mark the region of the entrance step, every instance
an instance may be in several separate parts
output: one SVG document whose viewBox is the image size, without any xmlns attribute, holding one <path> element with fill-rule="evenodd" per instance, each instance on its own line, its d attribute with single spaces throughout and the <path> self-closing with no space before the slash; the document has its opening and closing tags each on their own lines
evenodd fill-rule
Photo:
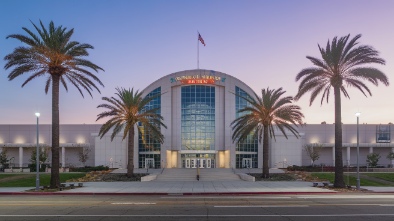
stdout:
<svg viewBox="0 0 394 221">
<path fill-rule="evenodd" d="M 168 168 L 163 170 L 163 173 L 158 175 L 156 179 L 158 181 L 196 181 L 197 173 L 197 168 L 191 168 Z M 200 181 L 239 181 L 241 180 L 238 175 L 234 173 L 232 169 L 212 168 L 208 169 L 204 168 L 199 169 L 200 173 Z"/>
</svg>

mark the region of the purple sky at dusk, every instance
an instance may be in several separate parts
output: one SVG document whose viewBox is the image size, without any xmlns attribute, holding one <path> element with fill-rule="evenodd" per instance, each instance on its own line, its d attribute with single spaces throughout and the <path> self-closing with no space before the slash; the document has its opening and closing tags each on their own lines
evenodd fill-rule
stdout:
<svg viewBox="0 0 394 221">
<path fill-rule="evenodd" d="M 372 65 L 383 71 L 389 78 L 391 84 L 388 88 L 382 85 L 378 87 L 368 84 L 374 96 L 366 98 L 355 88 L 348 89 L 351 99 L 342 98 L 342 120 L 347 124 L 356 122 L 355 112 L 361 112 L 360 123 L 385 123 L 394 122 L 394 102 L 391 98 L 394 94 L 394 0 L 332 0 L 328 1 L 308 0 L 269 1 L 259 0 L 197 0 L 136 1 L 104 0 L 38 0 L 34 1 L 18 0 L 1 0 L 0 8 L 0 124 L 34 124 L 36 120 L 34 115 L 37 111 L 41 113 L 40 123 L 51 124 L 51 95 L 44 92 L 45 78 L 34 80 L 21 89 L 22 84 L 29 75 L 21 76 L 12 81 L 8 81 L 9 70 L 4 70 L 4 56 L 12 52 L 14 48 L 22 45 L 18 40 L 5 38 L 11 34 L 25 34 L 21 27 L 35 30 L 29 20 L 37 24 L 41 18 L 46 26 L 52 19 L 58 25 L 75 29 L 72 40 L 92 44 L 96 48 L 90 51 L 89 60 L 106 70 L 97 74 L 106 87 L 101 88 L 101 94 L 95 91 L 92 99 L 87 93 L 83 99 L 76 88 L 69 85 L 68 94 L 62 87 L 60 98 L 60 124 L 104 123 L 95 121 L 97 114 L 103 110 L 95 108 L 101 103 L 101 96 L 113 96 L 116 87 L 133 87 L 141 90 L 162 76 L 179 71 L 197 69 L 197 29 L 206 42 L 206 47 L 200 46 L 200 68 L 218 71 L 234 76 L 247 84 L 259 95 L 262 88 L 275 88 L 283 87 L 287 95 L 295 96 L 299 83 L 295 81 L 295 75 L 304 68 L 312 66 L 306 56 L 320 57 L 317 44 L 324 45 L 335 36 L 363 34 L 359 43 L 373 46 L 386 61 L 386 65 Z M 328 104 L 320 105 L 320 97 L 309 107 L 309 93 L 296 103 L 301 106 L 307 123 L 334 122 L 333 94 Z"/>
</svg>

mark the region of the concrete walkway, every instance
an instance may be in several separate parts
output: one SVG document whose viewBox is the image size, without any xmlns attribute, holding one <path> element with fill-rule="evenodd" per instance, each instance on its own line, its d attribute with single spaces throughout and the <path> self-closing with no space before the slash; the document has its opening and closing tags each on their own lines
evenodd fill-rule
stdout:
<svg viewBox="0 0 394 221">
<path fill-rule="evenodd" d="M 180 182 L 159 181 L 155 182 L 85 182 L 83 187 L 79 188 L 56 192 L 55 194 L 69 194 L 73 195 L 82 194 L 102 195 L 120 194 L 131 195 L 135 194 L 148 195 L 152 194 L 165 195 L 177 194 L 181 195 L 218 194 L 300 194 L 304 194 L 308 193 L 312 194 L 325 193 L 335 193 L 335 191 L 316 187 L 312 187 L 312 182 L 296 181 L 259 181 L 255 182 L 237 181 L 225 181 L 221 182 L 217 181 L 194 181 Z M 34 192 L 25 192 L 25 191 L 34 189 L 34 187 L 0 187 L 0 195 L 21 194 L 34 194 Z M 394 187 L 370 187 L 362 186 L 361 188 L 377 193 L 394 193 Z M 52 193 L 44 193 L 48 194 Z"/>
<path fill-rule="evenodd" d="M 182 194 L 186 195 L 193 194 L 255 194 L 269 193 L 274 194 L 283 193 L 335 193 L 335 191 L 313 187 L 310 182 L 294 181 L 279 181 L 257 182 L 235 181 L 225 181 L 221 182 L 217 181 L 189 181 L 185 182 L 165 181 L 161 182 L 157 181 L 158 182 L 85 182 L 82 188 L 79 188 L 56 192 L 63 194 L 159 194 L 163 195 L 172 194 Z M 35 188 L 33 187 L 29 188 L 0 188 L 0 194 L 11 193 L 22 193 L 27 190 Z"/>
<path fill-rule="evenodd" d="M 5 187 L 0 187 L 0 195 L 21 194 L 68 194 L 72 195 L 87 194 L 97 195 L 123 194 L 127 195 L 140 194 L 174 195 L 223 194 L 304 194 L 308 193 L 313 194 L 327 193 L 328 194 L 337 192 L 330 190 L 311 186 L 313 182 L 297 181 L 258 181 L 254 182 L 240 181 L 156 181 L 152 182 L 84 182 L 83 187 L 50 193 L 44 193 L 24 192 L 35 188 L 33 187 L 17 187 L 13 188 Z M 366 187 L 362 186 L 362 188 L 373 192 L 394 193 L 394 187 Z M 261 169 L 242 169 L 234 171 L 246 173 L 251 172 L 261 172 Z M 162 169 L 153 169 L 148 172 L 152 174 L 157 174 L 161 173 Z M 279 173 L 284 171 L 278 170 L 269 169 L 271 173 Z M 124 170 L 118 170 L 119 173 L 124 173 Z M 136 172 L 147 172 L 142 170 Z"/>
<path fill-rule="evenodd" d="M 64 191 L 76 193 L 78 192 L 103 193 L 133 193 L 168 194 L 229 194 L 262 193 L 312 193 L 333 192 L 335 191 L 312 187 L 311 183 L 307 182 L 256 182 L 234 181 L 187 181 L 183 182 L 169 181 L 165 181 L 161 182 L 157 181 L 158 182 L 113 182 L 109 183 L 99 182 L 93 182 L 85 183 L 83 188 Z"/>
<path fill-rule="evenodd" d="M 165 181 L 161 182 L 85 182 L 83 187 L 79 188 L 56 192 L 55 194 L 65 194 L 76 195 L 80 194 L 105 195 L 117 194 L 134 195 L 179 195 L 228 194 L 302 194 L 337 193 L 334 191 L 316 187 L 312 187 L 312 182 L 296 181 L 259 181 L 255 182 L 237 181 L 227 181 L 221 182 L 215 181 L 171 182 Z M 34 189 L 34 187 L 16 187 L 12 188 L 6 187 L 0 187 L 0 195 L 19 194 L 34 194 L 34 192 L 25 192 L 25 191 Z M 370 187 L 362 186 L 361 188 L 377 193 L 394 193 L 394 187 Z M 44 193 L 48 194 L 52 193 Z"/>
</svg>

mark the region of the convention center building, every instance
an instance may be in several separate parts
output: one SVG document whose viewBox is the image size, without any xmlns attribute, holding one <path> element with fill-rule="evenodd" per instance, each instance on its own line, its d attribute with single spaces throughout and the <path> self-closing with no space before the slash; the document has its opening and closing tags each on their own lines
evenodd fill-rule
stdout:
<svg viewBox="0 0 394 221">
<path fill-rule="evenodd" d="M 163 145 L 148 137 L 136 133 L 135 140 L 136 146 L 134 156 L 135 168 L 197 168 L 262 168 L 262 145 L 255 139 L 250 138 L 241 143 L 233 142 L 231 123 L 239 116 L 238 111 L 249 104 L 240 96 L 254 96 L 254 92 L 250 87 L 240 80 L 227 74 L 211 70 L 204 70 L 199 69 L 176 72 L 165 76 L 152 83 L 143 90 L 145 96 L 156 96 L 147 106 L 147 108 L 158 108 L 158 113 L 162 115 L 167 128 L 160 128 L 165 138 Z M 98 135 L 101 124 L 60 125 L 60 151 L 61 167 L 78 167 L 86 165 L 94 166 L 103 165 L 113 168 L 126 168 L 127 158 L 127 139 L 122 140 L 121 133 L 111 142 L 110 132 L 101 139 Z M 270 160 L 269 164 L 271 168 L 281 168 L 290 165 L 310 165 L 311 161 L 305 150 L 305 145 L 312 144 L 318 144 L 322 147 L 320 158 L 313 164 L 334 165 L 334 124 L 307 124 L 298 126 L 300 139 L 287 132 L 288 140 L 277 130 L 276 139 L 270 139 Z M 354 125 L 343 125 L 343 155 L 344 165 L 356 165 L 357 130 L 359 131 L 360 165 L 366 165 L 366 158 L 369 153 L 379 153 L 381 157 L 379 164 L 385 166 L 393 164 L 386 156 L 393 150 L 394 146 L 391 141 L 391 124 L 366 124 Z M 30 162 L 32 152 L 36 147 L 36 125 L 0 125 L 0 148 L 6 152 L 11 166 L 21 168 L 27 167 Z M 51 125 L 39 125 L 39 145 L 42 150 L 49 149 L 51 142 Z M 87 162 L 82 162 L 80 156 L 87 153 Z M 45 163 L 51 163 L 50 156 Z M 260 95 L 261 91 L 255 92 Z"/>
</svg>

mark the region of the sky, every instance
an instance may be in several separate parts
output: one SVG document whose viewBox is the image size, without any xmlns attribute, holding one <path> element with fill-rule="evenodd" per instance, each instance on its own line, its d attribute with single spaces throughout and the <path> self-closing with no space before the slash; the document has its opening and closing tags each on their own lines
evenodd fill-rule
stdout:
<svg viewBox="0 0 394 221">
<path fill-rule="evenodd" d="M 93 45 L 94 49 L 90 51 L 87 59 L 105 69 L 95 74 L 106 86 L 100 88 L 101 93 L 94 91 L 92 99 L 86 92 L 84 99 L 75 88 L 70 85 L 68 92 L 61 88 L 60 93 L 60 124 L 87 124 L 104 123 L 96 120 L 97 114 L 105 110 L 97 108 L 103 96 L 113 96 L 117 87 L 133 88 L 141 90 L 161 77 L 175 72 L 197 68 L 197 31 L 201 34 L 207 46 L 199 46 L 199 69 L 215 70 L 231 75 L 246 83 L 259 95 L 264 88 L 276 89 L 282 87 L 288 96 L 293 96 L 297 93 L 299 82 L 295 82 L 295 77 L 301 70 L 313 66 L 305 56 L 321 57 L 317 45 L 324 45 L 335 36 L 341 37 L 350 34 L 352 37 L 361 33 L 360 44 L 373 46 L 386 61 L 386 65 L 371 65 L 385 73 L 388 77 L 391 85 L 387 87 L 381 84 L 377 87 L 368 83 L 373 95 L 366 97 L 355 88 L 348 88 L 350 99 L 342 98 L 342 121 L 346 124 L 356 124 L 355 112 L 361 112 L 360 123 L 376 124 L 394 122 L 394 99 L 389 98 L 394 95 L 393 75 L 394 71 L 394 1 L 388 0 L 275 0 L 155 0 L 138 1 L 128 0 L 40 0 L 33 1 L 18 0 L 1 0 L 0 8 L 0 124 L 36 124 L 35 112 L 41 112 L 40 123 L 51 124 L 51 94 L 45 94 L 44 90 L 46 78 L 35 79 L 22 88 L 22 84 L 30 74 L 25 74 L 11 81 L 7 77 L 11 70 L 4 70 L 4 57 L 23 44 L 15 39 L 5 39 L 9 34 L 26 34 L 21 27 L 34 30 L 31 22 L 38 24 L 41 19 L 46 26 L 51 21 L 68 29 L 75 28 L 72 40 Z M 334 122 L 334 106 L 333 93 L 328 103 L 320 104 L 320 96 L 309 106 L 309 92 L 297 102 L 305 116 L 304 121 L 309 124 L 319 124 L 324 121 L 330 124 Z"/>
</svg>

